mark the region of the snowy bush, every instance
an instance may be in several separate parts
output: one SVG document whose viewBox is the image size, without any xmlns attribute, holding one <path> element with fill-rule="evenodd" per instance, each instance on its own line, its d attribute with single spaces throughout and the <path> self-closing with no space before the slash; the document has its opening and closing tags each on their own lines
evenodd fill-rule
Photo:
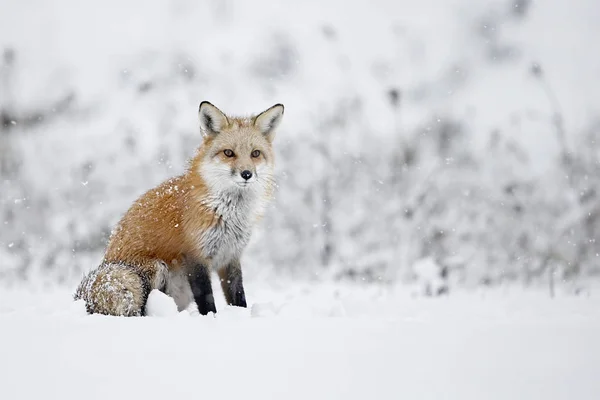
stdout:
<svg viewBox="0 0 600 400">
<path fill-rule="evenodd" d="M 227 112 L 250 114 L 280 101 L 286 105 L 286 117 L 276 140 L 279 185 L 275 200 L 245 256 L 248 274 L 283 273 L 298 276 L 387 282 L 419 279 L 418 262 L 428 258 L 447 271 L 449 283 L 472 285 L 588 278 L 599 272 L 600 200 L 600 113 L 596 75 L 600 61 L 589 52 L 572 49 L 572 41 L 599 35 L 596 24 L 579 24 L 597 4 L 591 0 L 569 5 L 559 2 L 440 0 L 417 4 L 408 1 L 354 2 L 296 2 L 294 7 L 262 1 L 250 5 L 242 1 L 198 2 L 186 1 L 118 4 L 119 12 L 106 5 L 82 6 L 73 0 L 64 2 L 64 13 L 50 13 L 54 5 L 40 1 L 34 7 L 14 2 L 11 13 L 0 16 L 0 217 L 0 281 L 9 283 L 32 278 L 71 283 L 99 263 L 110 230 L 137 196 L 168 177 L 181 173 L 200 140 L 195 114 L 200 101 L 209 100 Z M 544 32 L 550 24 L 557 32 L 551 50 L 545 46 Z M 569 18 L 555 21 L 568 8 Z M 560 51 L 570 51 L 567 65 Z"/>
</svg>

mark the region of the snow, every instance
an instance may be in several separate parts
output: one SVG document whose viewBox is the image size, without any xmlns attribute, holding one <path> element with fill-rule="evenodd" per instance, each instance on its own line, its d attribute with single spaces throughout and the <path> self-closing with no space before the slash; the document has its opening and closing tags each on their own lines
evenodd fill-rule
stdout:
<svg viewBox="0 0 600 400">
<path fill-rule="evenodd" d="M 413 270 L 417 278 L 417 280 L 424 289 L 426 294 L 433 295 L 442 293 L 446 288 L 447 284 L 443 278 L 442 268 L 431 256 L 417 260 L 413 265 Z"/>
<path fill-rule="evenodd" d="M 158 290 L 154 289 L 149 294 L 146 306 L 146 312 L 148 316 L 153 317 L 166 317 L 173 316 L 178 314 L 177 306 L 173 298 L 169 296 Z"/>
<path fill-rule="evenodd" d="M 75 0 L 0 2 L 0 94 L 0 110 L 11 117 L 10 126 L 0 128 L 0 379 L 1 399 L 150 399 L 226 398 L 263 399 L 600 399 L 600 288 L 593 287 L 599 273 L 599 171 L 600 59 L 596 43 L 600 33 L 598 0 L 515 2 L 527 9 L 521 17 L 510 10 L 511 0 L 389 0 L 274 2 L 168 0 L 89 3 Z M 181 172 L 200 139 L 197 112 L 201 100 L 209 100 L 227 112 L 243 115 L 258 112 L 280 101 L 286 105 L 286 115 L 276 139 L 278 186 L 275 200 L 244 255 L 244 276 L 249 309 L 226 307 L 217 289 L 217 315 L 200 316 L 193 305 L 178 313 L 172 299 L 157 291 L 150 293 L 147 318 L 119 318 L 87 314 L 84 302 L 71 299 L 82 273 L 100 265 L 108 234 L 138 195 Z M 560 160 L 554 112 L 562 114 L 567 143 L 579 171 L 570 184 Z M 554 299 L 542 287 L 553 275 Z M 354 286 L 335 279 L 355 279 Z"/>
<path fill-rule="evenodd" d="M 520 1 L 524 12 L 515 14 L 512 0 L 446 0 L 302 1 L 291 6 L 264 0 L 204 2 L 190 0 L 105 2 L 83 5 L 79 0 L 0 1 L 9 12 L 0 13 L 0 108 L 16 120 L 2 134 L 0 153 L 0 278 L 15 281 L 53 274 L 55 280 L 73 281 L 99 263 L 107 234 L 138 195 L 181 172 L 199 140 L 197 108 L 206 99 L 228 112 L 242 115 L 258 112 L 280 101 L 287 111 L 276 140 L 278 187 L 276 199 L 247 254 L 259 267 L 313 274 L 329 263 L 332 275 L 366 275 L 375 280 L 394 280 L 412 276 L 411 265 L 420 257 L 434 256 L 442 265 L 447 257 L 462 257 L 467 282 L 494 281 L 525 275 L 552 260 L 567 269 L 576 263 L 584 275 L 598 270 L 590 249 L 588 226 L 578 221 L 570 238 L 588 256 L 576 257 L 556 242 L 552 221 L 578 209 L 564 204 L 567 172 L 556 166 L 560 149 L 553 124 L 553 108 L 560 108 L 573 159 L 588 160 L 581 174 L 591 177 L 572 192 L 598 193 L 597 148 L 581 139 L 587 131 L 595 133 L 600 107 L 600 58 L 594 46 L 600 32 L 598 0 Z M 440 132 L 461 132 L 442 153 L 438 152 Z M 515 202 L 523 216 L 502 205 Z M 538 65 L 543 73 L 533 77 L 531 65 Z M 457 193 L 473 193 L 464 204 Z M 498 241 L 487 238 L 489 231 L 499 232 Z M 521 237 L 525 250 L 509 241 Z M 527 268 L 508 260 L 529 260 Z M 403 173 L 403 166 L 410 158 L 415 164 Z M 432 245 L 430 235 L 445 231 Z M 561 107 L 549 100 L 549 88 Z M 516 187 L 514 194 L 503 192 L 506 187 Z M 299 243 L 295 252 L 285 244 Z"/>
<path fill-rule="evenodd" d="M 73 302 L 65 289 L 37 291 L 16 288 L 0 292 L 0 370 L 3 398 L 18 399 L 50 398 L 65 399 L 162 399 L 209 398 L 282 399 L 372 399 L 599 399 L 600 331 L 599 297 L 596 292 L 582 296 L 562 294 L 551 300 L 544 291 L 501 290 L 480 292 L 458 292 L 443 298 L 413 297 L 409 288 L 381 286 L 364 287 L 346 284 L 316 284 L 248 282 L 249 299 L 255 300 L 250 309 L 226 307 L 218 294 L 218 314 L 203 317 L 185 310 L 178 315 L 163 294 L 151 293 L 152 308 L 163 317 L 127 318 L 86 316 L 82 302 Z"/>
</svg>

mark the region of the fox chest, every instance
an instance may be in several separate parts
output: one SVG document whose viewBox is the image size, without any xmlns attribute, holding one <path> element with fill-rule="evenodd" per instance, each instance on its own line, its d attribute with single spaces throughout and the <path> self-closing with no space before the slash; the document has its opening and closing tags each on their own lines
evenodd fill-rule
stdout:
<svg viewBox="0 0 600 400">
<path fill-rule="evenodd" d="M 203 233 L 199 239 L 199 244 L 201 248 L 203 256 L 211 262 L 213 268 L 219 268 L 240 257 L 243 250 L 249 242 L 252 230 L 250 214 L 248 208 L 234 205 L 225 208 L 217 209 L 217 222 Z"/>
</svg>

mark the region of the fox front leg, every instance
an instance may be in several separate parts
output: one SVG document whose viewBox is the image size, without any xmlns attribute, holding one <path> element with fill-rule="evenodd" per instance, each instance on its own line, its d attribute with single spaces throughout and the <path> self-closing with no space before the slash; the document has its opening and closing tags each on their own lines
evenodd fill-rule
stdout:
<svg viewBox="0 0 600 400">
<path fill-rule="evenodd" d="M 216 308 L 211 284 L 210 271 L 206 265 L 199 263 L 195 263 L 188 267 L 188 278 L 194 299 L 198 308 L 199 313 L 202 315 L 206 315 L 210 312 L 216 313 Z"/>
<path fill-rule="evenodd" d="M 222 287 L 227 303 L 230 305 L 247 308 L 247 306 L 243 284 L 241 266 L 239 261 L 234 261 L 219 270 L 218 272 Z"/>
</svg>

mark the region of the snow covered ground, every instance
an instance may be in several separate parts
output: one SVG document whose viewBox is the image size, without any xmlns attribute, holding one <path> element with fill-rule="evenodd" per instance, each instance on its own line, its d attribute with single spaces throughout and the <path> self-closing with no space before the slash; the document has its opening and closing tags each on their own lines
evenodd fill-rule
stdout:
<svg viewBox="0 0 600 400">
<path fill-rule="evenodd" d="M 218 315 L 202 317 L 186 311 L 179 314 L 170 312 L 161 296 L 154 297 L 153 313 L 163 317 L 129 318 L 86 316 L 80 304 L 71 301 L 69 290 L 34 291 L 15 288 L 0 293 L 0 384 L 3 399 L 181 399 L 193 398 L 298 399 L 600 399 L 600 312 L 600 297 L 594 293 L 577 296 L 560 295 L 551 300 L 545 293 L 515 290 L 454 293 L 447 297 L 432 299 L 412 296 L 407 288 L 318 284 L 248 282 L 250 310 L 225 308 L 219 295 Z"/>
<path fill-rule="evenodd" d="M 73 0 L 0 0 L 0 110 L 15 118 L 0 136 L 0 319 L 0 400 L 9 399 L 247 399 L 600 399 L 600 290 L 587 288 L 589 276 L 576 276 L 578 297 L 559 284 L 554 300 L 541 290 L 455 291 L 441 298 L 414 297 L 412 287 L 338 284 L 332 279 L 339 276 L 389 280 L 411 278 L 413 272 L 439 290 L 439 272 L 431 260 L 448 256 L 467 283 L 543 280 L 549 275 L 537 265 L 579 266 L 583 248 L 589 253 L 584 270 L 595 271 L 599 252 L 589 230 L 599 219 L 582 220 L 581 235 L 562 237 L 573 216 L 596 208 L 595 169 L 590 168 L 580 189 L 562 193 L 555 167 L 559 148 L 552 113 L 561 111 L 569 145 L 579 151 L 581 132 L 596 132 L 593 123 L 600 113 L 600 59 L 596 43 L 600 33 L 598 1 L 392 0 L 273 2 L 171 0 L 88 2 Z M 150 187 L 180 172 L 198 142 L 196 108 L 205 99 L 233 113 L 252 113 L 283 101 L 287 112 L 277 144 L 281 187 L 275 204 L 247 253 L 249 310 L 224 307 L 219 293 L 217 316 L 201 317 L 193 312 L 175 313 L 160 295 L 152 297 L 152 317 L 127 319 L 88 315 L 71 297 L 80 274 L 99 264 L 107 234 L 134 199 Z M 434 153 L 436 122 L 465 136 L 446 155 Z M 466 142 L 481 164 L 430 184 L 431 170 L 452 174 Z M 409 178 L 393 183 L 405 147 L 418 161 Z M 546 199 L 576 198 L 589 198 L 587 207 L 569 209 L 561 200 L 546 206 Z M 317 284 L 276 280 L 275 272 L 325 280 Z M 324 267 L 325 232 L 331 229 L 334 255 L 328 268 Z M 28 282 L 59 282 L 71 282 L 70 287 L 40 290 Z M 495 134 L 506 140 L 494 146 L 512 151 L 489 153 Z M 590 145 L 589 166 L 600 160 Z M 331 210 L 322 207 L 332 187 Z M 318 160 L 321 147 L 336 150 Z M 419 201 L 425 190 L 433 200 Z"/>
</svg>

